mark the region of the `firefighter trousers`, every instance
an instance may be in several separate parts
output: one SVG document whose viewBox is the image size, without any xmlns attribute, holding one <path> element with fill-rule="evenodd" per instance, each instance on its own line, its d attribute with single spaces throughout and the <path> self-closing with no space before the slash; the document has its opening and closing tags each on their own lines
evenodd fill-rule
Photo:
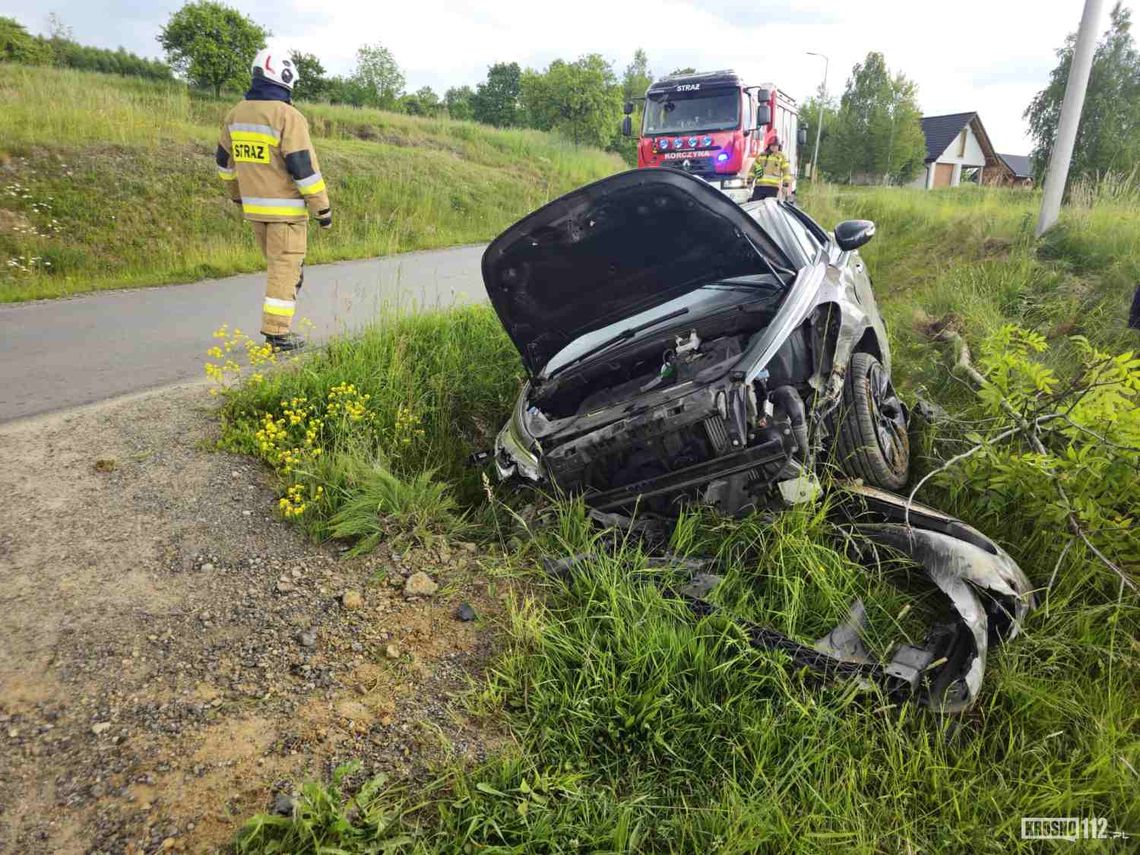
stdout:
<svg viewBox="0 0 1140 855">
<path fill-rule="evenodd" d="M 258 245 L 267 263 L 267 281 L 263 306 L 261 330 L 263 335 L 282 335 L 289 332 L 295 312 L 297 292 L 300 287 L 303 276 L 303 266 L 307 245 L 307 223 L 279 222 L 251 222 Z"/>
<path fill-rule="evenodd" d="M 765 185 L 757 183 L 754 187 L 749 201 L 754 201 L 759 199 L 779 197 L 780 186 L 770 185 Z"/>
</svg>

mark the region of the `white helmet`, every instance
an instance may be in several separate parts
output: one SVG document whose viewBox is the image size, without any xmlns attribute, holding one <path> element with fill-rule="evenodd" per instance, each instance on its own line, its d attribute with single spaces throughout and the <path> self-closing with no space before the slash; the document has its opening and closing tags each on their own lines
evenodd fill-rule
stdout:
<svg viewBox="0 0 1140 855">
<path fill-rule="evenodd" d="M 285 87 L 291 91 L 299 78 L 299 74 L 295 65 L 284 51 L 276 51 L 270 48 L 263 48 L 256 54 L 251 67 L 251 72 L 254 78 L 261 77 Z"/>
</svg>

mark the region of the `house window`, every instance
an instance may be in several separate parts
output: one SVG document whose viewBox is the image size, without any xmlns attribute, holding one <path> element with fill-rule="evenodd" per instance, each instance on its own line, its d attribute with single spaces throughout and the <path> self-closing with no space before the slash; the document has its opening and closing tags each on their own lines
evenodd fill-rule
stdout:
<svg viewBox="0 0 1140 855">
<path fill-rule="evenodd" d="M 964 128 L 959 135 L 958 157 L 965 157 L 968 130 Z"/>
</svg>

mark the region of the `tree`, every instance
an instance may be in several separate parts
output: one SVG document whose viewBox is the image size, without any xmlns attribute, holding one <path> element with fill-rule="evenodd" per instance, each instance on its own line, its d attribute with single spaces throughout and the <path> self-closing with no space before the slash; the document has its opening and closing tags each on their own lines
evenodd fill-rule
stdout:
<svg viewBox="0 0 1140 855">
<path fill-rule="evenodd" d="M 669 76 L 691 75 L 696 73 L 696 69 L 693 67 L 682 67 L 672 71 Z"/>
<path fill-rule="evenodd" d="M 121 48 L 114 50 L 85 46 L 64 38 L 53 38 L 47 43 L 56 65 L 73 68 L 158 80 L 169 80 L 173 77 L 171 67 L 159 61 L 143 58 Z"/>
<path fill-rule="evenodd" d="M 579 144 L 604 147 L 612 143 L 621 112 L 622 91 L 608 62 L 599 54 L 589 54 L 572 63 L 556 60 L 550 64 L 545 72 L 525 71 L 520 82 L 520 100 L 527 125 L 538 129 L 555 131 Z"/>
<path fill-rule="evenodd" d="M 404 95 L 400 100 L 400 106 L 402 110 L 410 115 L 429 116 L 438 116 L 444 111 L 444 105 L 435 92 L 429 86 L 425 86 L 413 93 Z"/>
<path fill-rule="evenodd" d="M 881 53 L 869 52 L 863 63 L 856 64 L 848 81 L 826 146 L 821 145 L 821 169 L 833 177 L 843 180 L 904 182 L 914 177 L 921 168 L 925 157 L 925 144 L 915 84 L 900 73 L 892 76 Z"/>
<path fill-rule="evenodd" d="M 53 11 L 48 14 L 47 22 L 48 36 L 49 40 L 54 41 L 58 40 L 67 41 L 74 41 L 73 29 L 68 25 L 64 21 L 60 15 Z"/>
<path fill-rule="evenodd" d="M 357 52 L 357 64 L 352 79 L 369 94 L 369 104 L 383 109 L 394 109 L 399 98 L 403 93 L 405 78 L 390 50 L 379 43 L 360 47 Z"/>
<path fill-rule="evenodd" d="M 1103 173 L 1129 171 L 1140 159 L 1140 57 L 1131 34 L 1131 13 L 1118 2 L 1111 11 L 1110 25 L 1095 51 L 1070 170 L 1072 177 L 1088 177 Z M 1034 144 L 1033 158 L 1035 174 L 1042 177 L 1051 154 L 1072 59 L 1075 35 L 1070 33 L 1064 46 L 1057 51 L 1058 65 L 1051 73 L 1048 86 L 1036 95 L 1024 113 Z"/>
<path fill-rule="evenodd" d="M 621 135 L 619 126 L 615 130 L 614 136 L 609 148 L 619 153 L 628 164 L 635 165 L 637 158 L 637 134 L 642 125 L 646 92 L 653 80 L 645 51 L 639 47 L 634 53 L 632 60 L 625 68 L 621 82 L 622 100 L 634 104 L 634 110 L 631 116 L 631 123 L 635 135 L 628 138 Z"/>
<path fill-rule="evenodd" d="M 444 94 L 444 102 L 449 117 L 458 120 L 471 120 L 474 116 L 472 103 L 475 92 L 468 86 L 451 87 Z"/>
<path fill-rule="evenodd" d="M 172 15 L 158 37 L 171 65 L 196 86 L 212 89 L 218 97 L 223 87 L 244 88 L 249 78 L 249 69 L 256 54 L 265 43 L 269 32 L 238 11 L 212 0 L 201 0 L 186 4 Z"/>
<path fill-rule="evenodd" d="M 646 91 L 652 83 L 652 75 L 648 65 L 647 55 L 643 49 L 637 48 L 635 52 L 631 63 L 626 66 L 622 79 L 622 92 L 624 100 L 636 102 L 643 101 Z"/>
<path fill-rule="evenodd" d="M 297 81 L 294 85 L 293 96 L 296 100 L 313 101 L 327 97 L 329 82 L 326 76 L 326 71 L 321 62 L 315 55 L 294 50 L 290 52 L 290 58 L 293 63 L 298 75 Z"/>
<path fill-rule="evenodd" d="M 517 62 L 495 64 L 489 67 L 486 80 L 478 85 L 471 101 L 473 117 L 476 121 L 501 127 L 511 126 L 519 124 L 519 105 L 521 78 L 521 69 Z"/>
<path fill-rule="evenodd" d="M 340 76 L 334 76 L 327 79 L 326 84 L 326 94 L 329 101 L 335 104 L 344 104 L 359 107 L 370 106 L 374 100 L 374 92 L 365 88 L 356 78 Z"/>
<path fill-rule="evenodd" d="M 52 62 L 52 55 L 49 47 L 42 41 L 30 35 L 22 25 L 12 18 L 0 17 L 0 61 L 23 63 L 31 65 L 46 64 Z"/>
</svg>

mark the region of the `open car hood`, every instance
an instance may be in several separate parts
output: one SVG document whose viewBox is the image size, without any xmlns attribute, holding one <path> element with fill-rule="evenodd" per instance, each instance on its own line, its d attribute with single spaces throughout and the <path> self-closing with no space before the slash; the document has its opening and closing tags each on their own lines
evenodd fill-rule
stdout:
<svg viewBox="0 0 1140 855">
<path fill-rule="evenodd" d="M 503 232 L 483 253 L 482 272 L 489 299 L 532 376 L 536 376 L 555 354 L 578 337 L 654 307 L 717 279 L 768 272 L 761 255 L 780 268 L 794 267 L 759 225 L 732 200 L 700 179 L 677 170 L 660 168 L 629 171 L 592 183 L 547 204 Z"/>
</svg>

